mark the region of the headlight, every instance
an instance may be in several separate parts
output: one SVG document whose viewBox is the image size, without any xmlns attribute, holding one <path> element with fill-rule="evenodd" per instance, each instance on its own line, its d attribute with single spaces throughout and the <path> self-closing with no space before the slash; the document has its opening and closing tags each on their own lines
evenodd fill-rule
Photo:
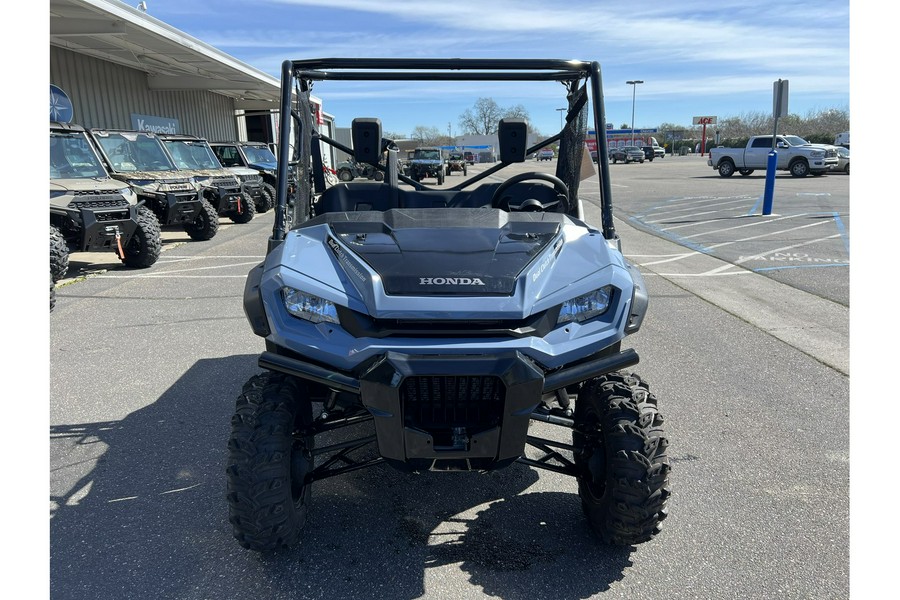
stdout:
<svg viewBox="0 0 900 600">
<path fill-rule="evenodd" d="M 560 312 L 557 324 L 573 321 L 582 322 L 602 314 L 606 311 L 609 305 L 612 294 L 612 286 L 609 285 L 589 293 L 567 301 L 563 303 Z"/>
<path fill-rule="evenodd" d="M 813 151 L 809 154 L 813 158 L 824 158 L 826 154 L 824 150 L 820 151 Z"/>
<path fill-rule="evenodd" d="M 288 287 L 283 287 L 281 291 L 284 304 L 287 311 L 297 317 L 315 323 L 328 322 L 339 323 L 335 304 L 317 296 Z"/>
</svg>

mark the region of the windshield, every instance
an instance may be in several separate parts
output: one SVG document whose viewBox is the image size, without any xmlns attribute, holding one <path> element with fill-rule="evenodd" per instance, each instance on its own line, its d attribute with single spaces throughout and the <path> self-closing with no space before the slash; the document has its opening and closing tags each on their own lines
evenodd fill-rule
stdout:
<svg viewBox="0 0 900 600">
<path fill-rule="evenodd" d="M 177 169 L 167 156 L 158 138 L 142 132 L 110 132 L 96 135 L 96 139 L 111 163 L 113 170 L 120 172 L 143 171 L 169 171 Z"/>
<path fill-rule="evenodd" d="M 58 132 L 50 131 L 50 179 L 77 178 L 108 178 L 107 173 L 84 133 L 80 132 Z"/>
<path fill-rule="evenodd" d="M 440 151 L 435 149 L 431 150 L 427 150 L 417 149 L 414 153 L 414 159 L 425 160 L 440 160 Z"/>
<path fill-rule="evenodd" d="M 274 154 L 265 146 L 242 146 L 249 162 L 254 163 L 276 163 L 277 160 Z"/>
<path fill-rule="evenodd" d="M 798 136 L 784 136 L 784 139 L 792 146 L 805 145 L 810 144 L 806 140 Z"/>
<path fill-rule="evenodd" d="M 179 169 L 194 170 L 209 170 L 222 168 L 219 162 L 209 146 L 206 142 L 187 140 L 165 140 L 166 148 Z"/>
<path fill-rule="evenodd" d="M 449 159 L 452 160 L 462 160 L 463 156 L 457 153 L 453 153 L 449 155 Z"/>
<path fill-rule="evenodd" d="M 627 146 L 623 147 L 624 152 L 625 151 L 633 151 L 631 152 L 637 151 L 642 152 L 639 147 L 633 146 Z"/>
</svg>

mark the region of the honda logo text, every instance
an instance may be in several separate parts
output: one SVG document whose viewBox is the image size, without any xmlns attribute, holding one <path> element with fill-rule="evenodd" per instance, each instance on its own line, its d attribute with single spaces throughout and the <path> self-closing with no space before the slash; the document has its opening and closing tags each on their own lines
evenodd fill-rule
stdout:
<svg viewBox="0 0 900 600">
<path fill-rule="evenodd" d="M 476 285 L 485 286 L 484 282 L 480 278 L 457 277 L 424 277 L 419 279 L 419 285 Z"/>
</svg>

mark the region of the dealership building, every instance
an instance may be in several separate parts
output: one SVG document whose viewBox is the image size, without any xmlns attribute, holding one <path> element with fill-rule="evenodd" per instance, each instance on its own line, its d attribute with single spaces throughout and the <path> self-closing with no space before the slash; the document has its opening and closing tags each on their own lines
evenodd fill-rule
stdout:
<svg viewBox="0 0 900 600">
<path fill-rule="evenodd" d="M 147 14 L 142 3 L 132 6 L 116 0 L 49 0 L 50 84 L 62 90 L 71 102 L 72 122 L 87 128 L 143 130 L 194 135 L 213 141 L 242 141 L 277 142 L 280 81 Z M 334 119 L 322 110 L 321 101 L 314 98 L 320 131 L 333 138 Z"/>
</svg>

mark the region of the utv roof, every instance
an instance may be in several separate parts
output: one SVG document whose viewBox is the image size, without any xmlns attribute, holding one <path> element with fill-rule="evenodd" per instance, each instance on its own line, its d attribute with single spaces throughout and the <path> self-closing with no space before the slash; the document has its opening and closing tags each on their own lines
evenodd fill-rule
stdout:
<svg viewBox="0 0 900 600">
<path fill-rule="evenodd" d="M 208 142 L 213 145 L 230 145 L 253 146 L 263 146 L 268 147 L 265 142 L 247 141 L 213 141 L 215 142 Z"/>
<path fill-rule="evenodd" d="M 83 132 L 87 130 L 84 127 L 80 125 L 68 123 L 62 123 L 54 121 L 50 121 L 50 129 L 56 129 L 73 131 L 78 132 Z"/>
<path fill-rule="evenodd" d="M 179 140 L 202 141 L 206 141 L 206 139 L 201 137 L 189 134 L 171 134 L 159 133 L 158 136 L 163 139 L 168 140 Z"/>
<path fill-rule="evenodd" d="M 285 61 L 293 70 L 295 76 L 301 79 L 322 80 L 421 80 L 470 81 L 474 80 L 547 81 L 569 81 L 587 77 L 596 63 L 573 60 L 549 59 L 470 59 L 454 58 L 432 59 L 380 58 L 327 58 L 319 59 Z"/>
</svg>

